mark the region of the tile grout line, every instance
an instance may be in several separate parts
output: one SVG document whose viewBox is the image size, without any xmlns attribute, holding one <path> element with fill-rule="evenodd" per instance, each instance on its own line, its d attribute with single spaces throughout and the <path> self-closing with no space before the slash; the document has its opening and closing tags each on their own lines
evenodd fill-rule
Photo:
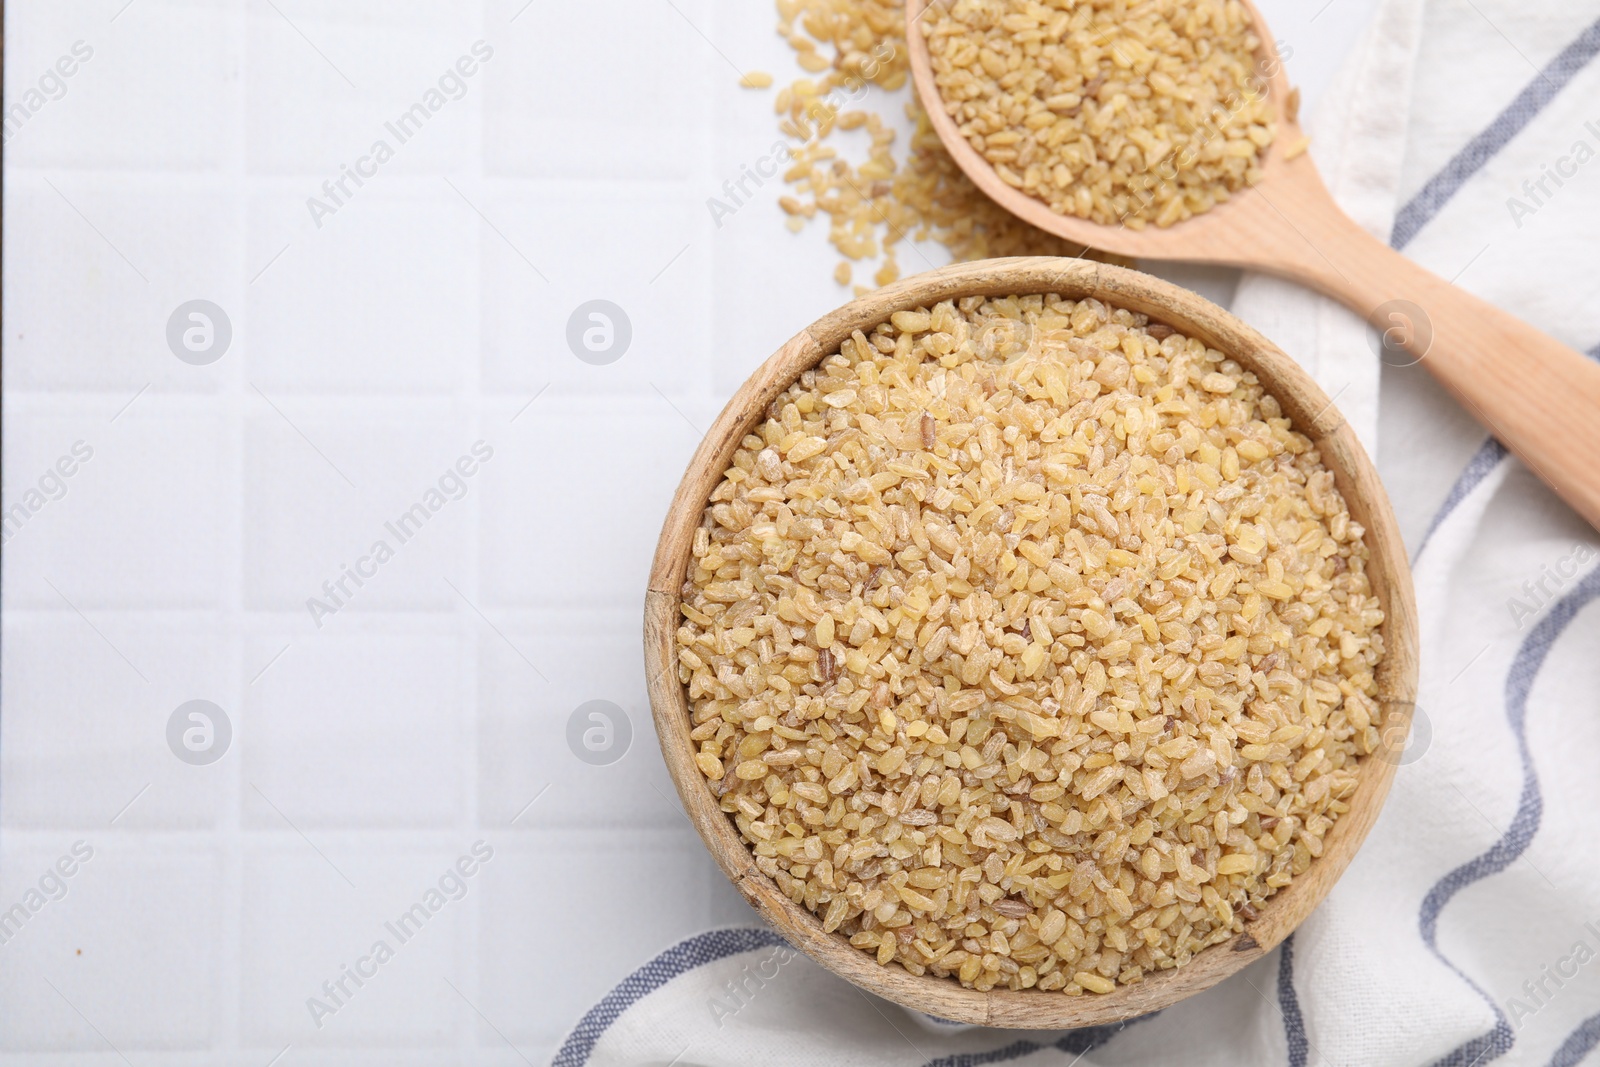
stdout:
<svg viewBox="0 0 1600 1067">
<path fill-rule="evenodd" d="M 457 824 L 465 830 L 457 847 L 465 847 L 484 833 L 480 803 L 481 702 L 477 624 L 457 601 L 453 606 L 458 643 L 454 653 L 461 697 L 461 750 L 457 756 L 462 776 L 459 792 Z M 479 294 L 479 311 L 472 323 L 472 344 L 466 347 L 460 388 L 462 420 L 470 427 L 469 442 L 457 442 L 461 448 L 481 438 L 494 447 L 493 434 L 485 430 L 483 387 L 484 329 L 481 308 L 483 288 L 483 226 L 475 219 L 471 222 L 474 292 Z M 467 987 L 475 1002 L 482 1000 L 480 986 L 484 891 L 474 893 L 461 923 L 454 929 L 457 942 L 451 958 L 461 963 L 464 971 L 455 979 Z M 473 589 L 478 586 L 482 565 L 480 548 L 484 491 L 472 494 L 464 518 L 464 545 L 462 554 Z M 484 165 L 483 108 L 485 93 L 475 93 L 471 99 L 466 132 L 466 155 L 472 180 L 478 189 L 483 189 Z M 475 1019 L 458 1002 L 455 1043 L 465 1062 L 470 1062 L 477 1050 Z M 474 8 L 475 37 L 496 45 L 492 37 L 502 38 L 496 54 L 509 51 L 504 39 L 515 27 L 492 31 L 486 20 L 486 3 Z M 497 872 L 485 870 L 484 878 Z"/>
<path fill-rule="evenodd" d="M 458 821 L 465 829 L 463 844 L 475 840 L 483 829 L 479 801 L 482 786 L 478 774 L 481 744 L 481 687 L 478 666 L 477 629 L 474 621 L 462 613 L 462 604 L 454 604 L 459 643 L 455 654 L 461 676 L 463 736 L 459 758 L 463 773 Z M 468 988 L 475 1002 L 482 1000 L 480 988 L 483 892 L 477 892 L 458 929 L 455 957 L 465 965 L 458 980 Z M 461 384 L 473 442 L 480 438 L 494 444 L 484 433 L 482 367 L 484 355 L 483 316 L 480 310 L 473 323 L 473 341 Z M 478 584 L 481 567 L 480 551 L 483 492 L 474 493 L 465 514 L 465 548 L 463 553 L 474 587 Z M 473 95 L 466 138 L 473 179 L 481 190 L 484 171 L 483 93 Z M 465 1062 L 470 1062 L 476 1049 L 474 1020 L 458 1002 L 456 1044 Z M 483 226 L 472 221 L 474 289 L 481 296 L 483 289 Z M 488 41 L 491 35 L 485 16 L 486 4 L 476 5 L 477 38 Z M 486 878 L 496 873 L 492 870 L 483 872 Z"/>
<path fill-rule="evenodd" d="M 245 392 L 246 358 L 253 358 L 249 310 L 250 201 L 252 189 L 248 158 L 250 60 L 248 45 L 250 15 L 247 5 L 236 12 L 231 24 L 241 72 L 233 91 L 233 111 L 237 121 L 228 166 L 233 191 L 238 245 L 236 249 L 233 281 L 235 334 L 241 343 L 228 367 L 226 394 L 230 423 L 232 486 L 229 599 L 224 617 L 233 664 L 232 707 L 227 709 L 234 721 L 234 751 L 223 758 L 228 764 L 228 816 L 224 823 L 227 840 L 219 843 L 226 858 L 224 878 L 226 901 L 219 910 L 227 917 L 229 935 L 223 939 L 220 989 L 226 1002 L 221 1009 L 224 1053 L 239 1055 L 244 1053 L 243 970 L 247 858 L 251 848 L 244 832 L 244 753 L 251 739 L 246 718 L 246 651 L 243 544 L 246 516 L 245 465 L 247 396 Z"/>
</svg>

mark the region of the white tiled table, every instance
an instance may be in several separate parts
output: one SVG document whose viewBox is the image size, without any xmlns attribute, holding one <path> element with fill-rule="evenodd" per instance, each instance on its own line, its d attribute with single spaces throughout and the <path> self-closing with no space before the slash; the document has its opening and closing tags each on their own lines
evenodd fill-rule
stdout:
<svg viewBox="0 0 1600 1067">
<path fill-rule="evenodd" d="M 65 888 L 0 945 L 0 1061 L 21 1063 L 404 1064 L 543 1062 L 578 1015 L 635 965 L 684 935 L 749 917 L 675 807 L 644 704 L 638 616 L 648 559 L 669 496 L 702 428 L 739 380 L 798 327 L 841 300 L 820 228 L 792 238 L 773 209 L 774 187 L 716 227 L 704 201 L 776 139 L 770 95 L 737 90 L 731 63 L 790 76 L 792 61 L 765 2 L 442 0 L 16 0 L 7 6 L 6 102 L 13 105 L 79 40 L 94 53 L 8 140 L 5 213 L 5 506 L 13 507 L 78 440 L 94 454 L 6 540 L 0 742 L 0 910 L 24 901 L 42 877 Z M 319 227 L 307 205 L 480 39 L 494 50 L 461 91 Z M 494 456 L 320 628 L 304 604 L 352 564 L 478 440 Z M 1313 96 L 1363 25 L 1371 0 L 1337 0 L 1316 19 L 1283 1 L 1267 5 L 1296 54 L 1291 66 Z M 631 718 L 633 747 L 612 766 L 588 766 L 567 749 L 567 716 L 590 699 L 612 700 Z M 632 320 L 632 347 L 606 367 L 580 362 L 564 342 L 572 309 L 596 297 L 618 303 Z M 206 367 L 179 361 L 164 336 L 175 307 L 198 297 L 220 304 L 234 329 L 230 349 Z M 172 710 L 197 697 L 220 705 L 234 728 L 229 751 L 205 767 L 180 762 L 165 741 Z M 494 850 L 454 900 L 402 945 L 385 929 L 480 839 Z M 396 952 L 318 1029 L 306 1002 L 383 937 Z M 46 873 L 80 840 L 94 855 L 58 883 Z"/>
</svg>

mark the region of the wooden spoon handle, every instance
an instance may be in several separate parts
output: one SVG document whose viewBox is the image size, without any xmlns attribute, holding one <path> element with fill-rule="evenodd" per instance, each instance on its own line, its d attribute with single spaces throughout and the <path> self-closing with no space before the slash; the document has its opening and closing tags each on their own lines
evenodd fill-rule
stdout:
<svg viewBox="0 0 1600 1067">
<path fill-rule="evenodd" d="M 1600 364 L 1504 311 L 1429 272 L 1362 229 L 1330 203 L 1326 211 L 1306 212 L 1294 222 L 1303 245 L 1290 261 L 1260 266 L 1289 275 L 1336 299 L 1368 319 L 1380 332 L 1386 361 L 1419 362 L 1488 429 L 1585 520 L 1600 530 Z"/>
</svg>

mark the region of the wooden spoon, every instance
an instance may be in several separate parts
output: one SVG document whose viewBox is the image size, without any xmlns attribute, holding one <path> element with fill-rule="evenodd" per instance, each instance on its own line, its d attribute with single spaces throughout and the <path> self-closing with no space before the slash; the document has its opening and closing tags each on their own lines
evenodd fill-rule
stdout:
<svg viewBox="0 0 1600 1067">
<path fill-rule="evenodd" d="M 925 0 L 906 0 L 910 61 L 917 92 L 947 150 L 970 179 L 1001 206 L 1040 229 L 1076 243 L 1127 256 L 1218 264 L 1282 275 L 1342 302 L 1381 330 L 1384 347 L 1422 365 L 1487 428 L 1590 524 L 1600 530 L 1600 365 L 1539 330 L 1425 270 L 1364 230 L 1338 208 L 1307 154 L 1288 159 L 1287 150 L 1304 138 L 1295 118 L 1288 113 L 1289 85 L 1266 24 L 1254 6 L 1245 0 L 1261 44 L 1257 57 L 1276 116 L 1277 136 L 1261 163 L 1262 180 L 1211 210 L 1165 229 L 1106 225 L 1052 211 L 1047 204 L 1005 183 L 960 131 L 940 99 L 921 25 Z"/>
</svg>

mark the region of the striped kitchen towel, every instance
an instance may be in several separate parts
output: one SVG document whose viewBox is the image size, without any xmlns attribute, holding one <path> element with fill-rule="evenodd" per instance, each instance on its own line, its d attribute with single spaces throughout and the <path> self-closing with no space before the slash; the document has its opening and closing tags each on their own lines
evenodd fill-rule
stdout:
<svg viewBox="0 0 1600 1067">
<path fill-rule="evenodd" d="M 1382 368 L 1366 326 L 1344 309 L 1277 279 L 1245 277 L 1233 307 L 1304 363 L 1337 401 L 1377 458 L 1411 547 L 1422 623 L 1422 673 L 1416 727 L 1386 809 L 1356 861 L 1322 906 L 1281 949 L 1209 992 L 1124 1026 L 1045 1034 L 944 1026 L 858 992 L 761 927 L 713 930 L 673 946 L 629 976 L 580 1020 L 556 1056 L 557 1067 L 632 1065 L 1036 1065 L 1183 1064 L 1364 1065 L 1600 1064 L 1600 656 L 1600 547 L 1596 536 L 1415 368 Z M 1389 0 L 1313 121 L 1313 151 L 1334 193 L 1359 222 L 1432 269 L 1599 359 L 1600 352 L 1600 15 L 1598 5 L 1504 0 Z"/>
</svg>

